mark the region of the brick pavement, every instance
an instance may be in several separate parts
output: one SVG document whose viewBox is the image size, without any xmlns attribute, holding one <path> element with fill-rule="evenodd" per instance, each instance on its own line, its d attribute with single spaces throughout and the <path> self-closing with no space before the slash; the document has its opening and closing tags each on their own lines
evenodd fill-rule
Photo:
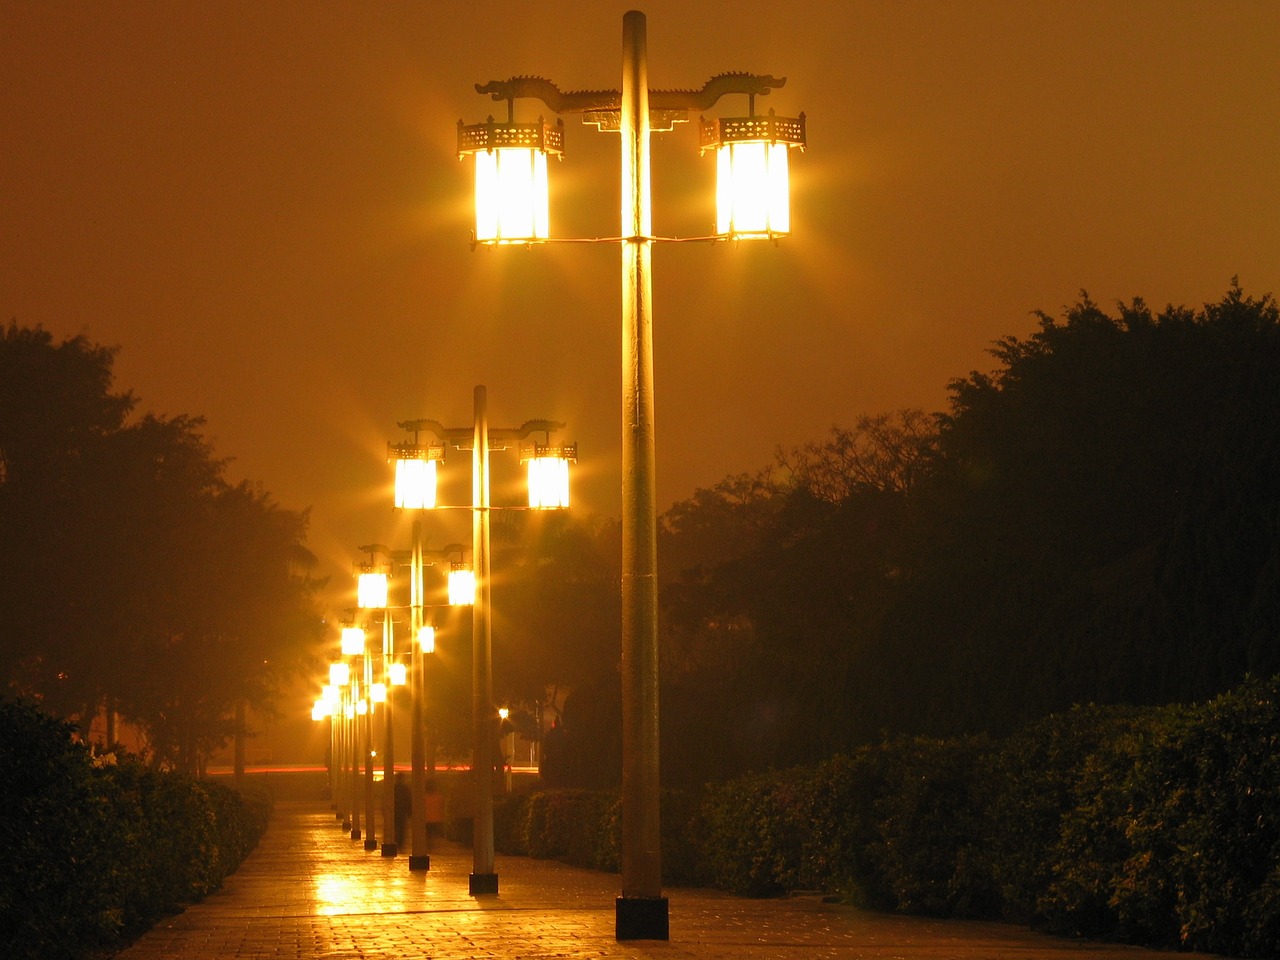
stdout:
<svg viewBox="0 0 1280 960">
<path fill-rule="evenodd" d="M 468 896 L 471 850 L 436 841 L 429 871 L 409 873 L 407 857 L 385 857 L 348 838 L 325 803 L 317 801 L 281 801 L 261 845 L 219 891 L 180 914 L 167 919 L 118 955 L 118 960 L 324 960 L 403 957 L 460 960 L 483 958 L 663 958 L 667 960 L 772 960 L 920 958 L 924 960 L 1174 960 L 1190 960 L 1198 955 L 1060 940 L 1000 924 L 930 920 L 882 915 L 804 897 L 754 901 L 704 889 L 669 888 L 671 941 L 615 941 L 613 904 L 619 890 L 619 877 L 547 861 L 498 856 L 499 896 L 478 898 Z"/>
</svg>

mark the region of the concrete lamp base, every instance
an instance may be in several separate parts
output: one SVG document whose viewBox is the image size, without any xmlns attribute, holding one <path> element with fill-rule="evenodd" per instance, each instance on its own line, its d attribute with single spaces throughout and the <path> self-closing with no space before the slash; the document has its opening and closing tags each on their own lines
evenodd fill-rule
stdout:
<svg viewBox="0 0 1280 960">
<path fill-rule="evenodd" d="M 616 899 L 616 914 L 615 935 L 617 941 L 640 940 L 669 940 L 669 918 L 668 899 L 664 897 L 646 898 L 623 896 Z"/>
<path fill-rule="evenodd" d="M 411 855 L 409 858 L 409 871 L 425 871 L 430 869 L 430 855 Z"/>
<path fill-rule="evenodd" d="M 498 877 L 497 873 L 485 874 L 471 873 L 469 877 L 469 892 L 471 896 L 497 895 L 499 887 L 498 882 Z"/>
<path fill-rule="evenodd" d="M 384 842 L 381 846 L 380 852 L 383 857 L 395 857 L 398 853 L 398 845 L 394 843 L 388 843 Z"/>
<path fill-rule="evenodd" d="M 364 840 L 364 849 L 367 851 L 373 851 L 379 848 L 378 840 L 371 836 Z"/>
</svg>

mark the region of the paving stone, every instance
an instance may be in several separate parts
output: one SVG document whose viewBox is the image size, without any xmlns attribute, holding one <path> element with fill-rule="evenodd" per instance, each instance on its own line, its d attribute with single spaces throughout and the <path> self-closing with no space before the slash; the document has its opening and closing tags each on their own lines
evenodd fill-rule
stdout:
<svg viewBox="0 0 1280 960">
<path fill-rule="evenodd" d="M 428 872 L 409 872 L 407 856 L 384 857 L 345 835 L 327 805 L 308 801 L 278 801 L 269 830 L 259 846 L 221 890 L 163 922 L 118 955 L 118 960 L 374 960 L 378 958 L 568 960 L 657 957 L 663 960 L 897 960 L 1070 960 L 1193 960 L 1198 956 L 1051 938 L 1017 927 L 988 923 L 928 920 L 873 913 L 808 897 L 756 900 L 703 889 L 674 888 L 664 891 L 670 902 L 670 941 L 615 941 L 615 900 L 620 890 L 619 876 L 524 857 L 498 857 L 499 896 L 472 898 L 468 893 L 471 850 L 436 840 Z"/>
</svg>

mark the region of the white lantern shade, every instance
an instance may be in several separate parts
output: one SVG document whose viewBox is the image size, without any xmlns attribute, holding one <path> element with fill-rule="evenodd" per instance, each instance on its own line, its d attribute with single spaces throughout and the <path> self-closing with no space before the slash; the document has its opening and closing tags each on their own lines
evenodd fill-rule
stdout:
<svg viewBox="0 0 1280 960">
<path fill-rule="evenodd" d="M 341 635 L 341 651 L 344 656 L 353 656 L 363 654 L 365 647 L 365 632 L 360 628 L 352 626 L 342 628 Z"/>
<path fill-rule="evenodd" d="M 346 685 L 350 679 L 350 673 L 349 666 L 345 663 L 331 663 L 329 667 L 329 674 L 330 684 L 338 687 Z"/>
<path fill-rule="evenodd" d="M 475 601 L 476 584 L 474 572 L 470 568 L 456 567 L 450 571 L 448 581 L 448 590 L 449 604 L 454 606 L 473 605 Z"/>
<path fill-rule="evenodd" d="M 387 699 L 387 685 L 382 682 L 370 684 L 369 689 L 369 699 L 374 703 L 385 703 Z"/>
<path fill-rule="evenodd" d="M 549 238 L 549 198 L 546 151 L 531 147 L 505 147 L 475 153 L 475 181 L 476 241 L 480 243 L 526 243 Z"/>
<path fill-rule="evenodd" d="M 385 572 L 359 573 L 357 585 L 357 606 L 366 609 L 373 608 L 378 609 L 387 607 L 388 591 L 388 577 Z"/>
<path fill-rule="evenodd" d="M 725 142 L 717 150 L 717 233 L 736 238 L 766 238 L 789 234 L 791 230 L 790 216 L 788 144 L 756 141 Z"/>
<path fill-rule="evenodd" d="M 559 457 L 536 457 L 528 460 L 528 490 L 530 507 L 541 509 L 568 508 L 569 503 L 569 460 Z"/>
<path fill-rule="evenodd" d="M 403 686 L 407 684 L 407 668 L 406 664 L 399 662 L 389 664 L 388 673 L 389 682 L 391 686 Z"/>
<path fill-rule="evenodd" d="M 789 169 L 789 150 L 793 147 L 805 148 L 806 126 L 804 113 L 796 118 L 779 117 L 771 110 L 768 115 L 717 119 L 703 122 L 701 129 L 701 151 L 714 150 L 717 158 L 717 204 L 716 233 L 729 238 L 778 238 L 791 232 Z"/>
<path fill-rule="evenodd" d="M 431 459 L 396 459 L 395 464 L 395 485 L 394 500 L 396 508 L 429 509 L 436 507 L 437 475 L 437 462 Z"/>
<path fill-rule="evenodd" d="M 434 626 L 426 625 L 420 628 L 418 634 L 418 641 L 420 649 L 423 653 L 435 653 L 435 636 L 436 632 Z"/>
<path fill-rule="evenodd" d="M 358 716 L 365 716 L 369 711 L 369 703 L 364 699 L 359 699 L 355 705 L 355 711 Z"/>
</svg>

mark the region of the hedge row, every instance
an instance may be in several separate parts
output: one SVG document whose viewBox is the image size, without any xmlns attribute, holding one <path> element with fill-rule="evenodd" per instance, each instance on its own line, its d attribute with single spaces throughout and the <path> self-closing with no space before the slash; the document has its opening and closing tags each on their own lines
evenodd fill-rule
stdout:
<svg viewBox="0 0 1280 960">
<path fill-rule="evenodd" d="M 270 815 L 269 800 L 248 800 L 226 786 L 150 769 L 131 756 L 94 756 L 86 746 L 72 738 L 72 728 L 21 703 L 0 701 L 0 846 L 0 957 L 51 960 L 78 958 L 93 950 L 116 946 L 166 915 L 216 889 L 258 842 Z"/>
<path fill-rule="evenodd" d="M 1248 684 L 1205 705 L 1141 709 L 1085 707 L 1046 718 L 1004 741 L 897 739 L 830 760 L 818 767 L 766 773 L 709 786 L 700 795 L 663 797 L 664 875 L 668 883 L 707 883 L 739 893 L 762 896 L 798 889 L 822 890 L 874 908 L 941 916 L 995 919 L 1039 926 L 1058 933 L 1241 956 L 1280 956 L 1280 683 L 1280 678 Z M 497 822 L 501 849 L 615 870 L 618 862 L 619 815 L 616 796 L 580 791 L 555 791 L 509 800 Z"/>
</svg>

